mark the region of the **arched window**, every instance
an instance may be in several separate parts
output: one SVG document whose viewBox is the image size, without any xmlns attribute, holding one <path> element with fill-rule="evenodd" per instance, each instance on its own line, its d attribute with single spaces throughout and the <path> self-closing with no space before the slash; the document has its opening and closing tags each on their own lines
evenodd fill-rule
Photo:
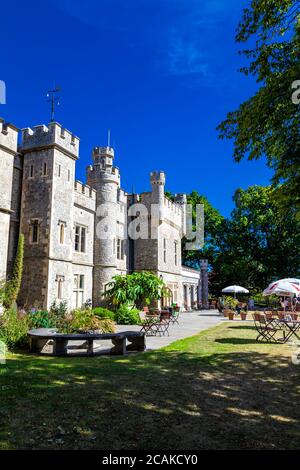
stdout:
<svg viewBox="0 0 300 470">
<path fill-rule="evenodd" d="M 58 275 L 56 275 L 57 289 L 57 300 L 62 300 L 63 298 L 63 284 L 65 279 L 64 276 Z"/>
<path fill-rule="evenodd" d="M 65 234 L 65 226 L 62 222 L 60 225 L 60 237 L 59 235 L 60 240 L 60 244 L 64 244 Z"/>
<path fill-rule="evenodd" d="M 62 298 L 62 283 L 63 283 L 62 279 L 59 279 L 58 282 L 58 297 L 57 295 L 58 300 L 61 300 Z"/>
</svg>

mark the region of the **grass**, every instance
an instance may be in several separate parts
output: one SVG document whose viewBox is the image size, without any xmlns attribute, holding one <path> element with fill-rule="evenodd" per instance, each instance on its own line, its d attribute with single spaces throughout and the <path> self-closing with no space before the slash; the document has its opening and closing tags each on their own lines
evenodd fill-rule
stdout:
<svg viewBox="0 0 300 470">
<path fill-rule="evenodd" d="M 291 347 L 284 345 L 259 344 L 255 342 L 255 332 L 251 326 L 237 322 L 227 323 L 203 332 L 194 337 L 178 341 L 159 351 L 138 354 L 123 358 L 104 357 L 84 358 L 61 358 L 39 357 L 22 354 L 9 354 L 6 366 L 0 365 L 0 449 L 177 449 L 297 449 L 300 444 L 300 367 L 291 363 Z"/>
</svg>

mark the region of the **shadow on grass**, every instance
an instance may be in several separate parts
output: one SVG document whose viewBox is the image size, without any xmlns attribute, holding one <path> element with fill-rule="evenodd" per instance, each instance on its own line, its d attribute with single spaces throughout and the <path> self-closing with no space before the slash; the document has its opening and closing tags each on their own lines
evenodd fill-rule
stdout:
<svg viewBox="0 0 300 470">
<path fill-rule="evenodd" d="M 28 356 L 18 356 L 7 360 L 5 371 L 0 374 L 1 388 L 0 421 L 5 421 L 10 434 L 1 435 L 0 448 L 70 449 L 222 449 L 299 448 L 300 441 L 299 372 L 299 367 L 293 366 L 288 358 L 269 354 L 252 351 L 205 354 L 201 349 L 195 353 L 166 350 L 145 353 L 125 358 L 43 358 Z M 216 338 L 219 343 L 251 344 L 255 341 L 236 338 Z"/>
<path fill-rule="evenodd" d="M 251 330 L 256 331 L 255 326 L 249 325 L 247 325 L 243 324 L 245 325 L 233 326 L 235 325 L 229 326 L 228 327 L 229 329 L 233 329 L 246 330 Z"/>
<path fill-rule="evenodd" d="M 231 337 L 229 338 L 221 338 L 215 339 L 215 342 L 219 343 L 228 344 L 258 344 L 258 343 L 255 339 L 241 338 L 235 338 Z"/>
</svg>

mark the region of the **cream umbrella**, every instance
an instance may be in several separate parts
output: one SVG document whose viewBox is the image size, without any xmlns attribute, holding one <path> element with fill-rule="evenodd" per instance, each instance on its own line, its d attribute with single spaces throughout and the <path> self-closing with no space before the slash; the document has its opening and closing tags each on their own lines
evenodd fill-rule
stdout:
<svg viewBox="0 0 300 470">
<path fill-rule="evenodd" d="M 234 293 L 234 298 L 236 298 L 236 294 L 239 293 L 243 293 L 248 294 L 249 292 L 250 291 L 245 288 L 237 285 L 231 285 L 233 286 L 229 286 L 223 289 L 222 288 L 222 293 Z"/>
</svg>

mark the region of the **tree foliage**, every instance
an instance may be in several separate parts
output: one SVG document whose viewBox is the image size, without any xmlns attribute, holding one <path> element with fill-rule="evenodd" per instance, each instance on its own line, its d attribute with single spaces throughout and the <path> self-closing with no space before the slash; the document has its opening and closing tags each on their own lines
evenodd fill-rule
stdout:
<svg viewBox="0 0 300 470">
<path fill-rule="evenodd" d="M 237 162 L 246 157 L 250 160 L 266 156 L 269 167 L 274 170 L 273 184 L 276 189 L 273 195 L 280 203 L 283 209 L 292 205 L 297 208 L 297 213 L 299 217 L 300 204 L 300 107 L 292 102 L 292 83 L 300 79 L 300 0 L 252 0 L 250 7 L 245 9 L 236 34 L 236 41 L 241 44 L 250 43 L 249 48 L 241 51 L 248 61 L 248 65 L 240 70 L 246 75 L 255 75 L 258 85 L 258 90 L 253 96 L 240 105 L 238 109 L 228 114 L 226 119 L 218 127 L 221 138 L 234 139 L 234 158 Z"/>
<path fill-rule="evenodd" d="M 213 263 L 212 289 L 215 293 L 219 292 L 224 286 L 232 284 L 240 284 L 254 291 L 261 291 L 274 279 L 300 276 L 300 221 L 295 220 L 295 209 L 291 209 L 283 215 L 278 204 L 273 197 L 274 189 L 270 186 L 265 187 L 259 186 L 251 186 L 246 190 L 238 189 L 234 195 L 235 206 L 230 219 L 227 219 L 219 238 L 219 249 Z"/>
<path fill-rule="evenodd" d="M 296 209 L 291 208 L 283 214 L 280 205 L 273 196 L 275 189 L 271 186 L 250 186 L 247 190 L 237 189 L 233 197 L 234 203 L 234 208 L 229 218 L 224 218 L 209 202 L 206 198 L 193 191 L 188 197 L 188 202 L 192 204 L 195 210 L 196 204 L 203 203 L 205 216 L 205 243 L 203 249 L 196 251 L 183 251 L 183 263 L 195 267 L 199 266 L 199 261 L 204 258 L 208 259 L 210 267 L 209 280 L 210 284 L 209 289 L 211 294 L 219 296 L 223 287 L 233 284 L 238 284 L 246 287 L 253 292 L 260 292 L 274 279 L 300 276 L 300 221 L 295 217 Z"/>
</svg>

